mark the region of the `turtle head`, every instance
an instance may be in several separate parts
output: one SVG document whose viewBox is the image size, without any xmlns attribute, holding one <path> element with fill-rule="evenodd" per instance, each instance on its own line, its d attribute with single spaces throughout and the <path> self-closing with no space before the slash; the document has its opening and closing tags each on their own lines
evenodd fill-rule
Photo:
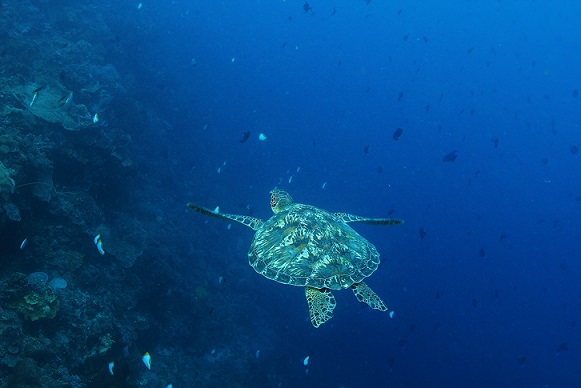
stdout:
<svg viewBox="0 0 581 388">
<path fill-rule="evenodd" d="M 270 193 L 271 194 L 270 203 L 271 208 L 274 213 L 277 213 L 284 209 L 288 206 L 294 203 L 292 197 L 285 191 L 277 189 L 273 189 Z"/>
</svg>

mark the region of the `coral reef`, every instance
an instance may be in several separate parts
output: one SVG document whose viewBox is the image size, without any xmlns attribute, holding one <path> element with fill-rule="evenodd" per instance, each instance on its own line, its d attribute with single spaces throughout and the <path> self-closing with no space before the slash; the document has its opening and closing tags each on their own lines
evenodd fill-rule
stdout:
<svg viewBox="0 0 581 388">
<path fill-rule="evenodd" d="M 43 279 L 36 278 L 29 281 L 26 275 L 19 273 L 13 273 L 0 290 L 0 300 L 6 303 L 8 307 L 18 313 L 23 317 L 34 321 L 45 318 L 50 319 L 55 317 L 60 307 L 60 303 L 58 298 L 51 288 L 46 285 L 46 281 Z"/>
</svg>

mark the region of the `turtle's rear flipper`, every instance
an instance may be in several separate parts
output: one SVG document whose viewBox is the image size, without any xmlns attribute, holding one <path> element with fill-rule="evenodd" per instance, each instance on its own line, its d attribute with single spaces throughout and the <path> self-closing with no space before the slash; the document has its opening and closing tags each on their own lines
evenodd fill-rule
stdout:
<svg viewBox="0 0 581 388">
<path fill-rule="evenodd" d="M 305 287 L 305 291 L 309 309 L 310 319 L 314 327 L 317 328 L 333 316 L 333 311 L 336 306 L 336 301 L 332 293 L 327 289 L 321 290 L 309 287 Z"/>
<path fill-rule="evenodd" d="M 360 282 L 352 285 L 351 287 L 355 295 L 359 301 L 365 303 L 374 309 L 382 311 L 386 311 L 388 310 L 384 303 L 376 293 L 368 286 L 364 282 Z"/>
</svg>

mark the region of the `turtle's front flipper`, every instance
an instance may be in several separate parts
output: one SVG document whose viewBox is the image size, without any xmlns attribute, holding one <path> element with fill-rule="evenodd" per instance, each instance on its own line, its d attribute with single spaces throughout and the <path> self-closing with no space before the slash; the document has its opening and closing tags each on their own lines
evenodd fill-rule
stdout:
<svg viewBox="0 0 581 388">
<path fill-rule="evenodd" d="M 360 282 L 352 285 L 351 287 L 355 295 L 359 301 L 365 303 L 374 309 L 382 311 L 386 311 L 388 310 L 384 303 L 376 293 L 368 286 L 364 282 Z"/>
<path fill-rule="evenodd" d="M 229 220 L 241 223 L 255 230 L 264 222 L 259 219 L 252 217 L 247 216 L 222 213 L 200 206 L 196 205 L 192 203 L 188 203 L 186 206 L 190 209 L 199 213 L 210 216 Z"/>
<path fill-rule="evenodd" d="M 403 224 L 404 220 L 399 219 L 385 218 L 368 218 L 346 213 L 334 213 L 334 215 L 338 217 L 347 223 L 352 222 L 358 222 L 377 225 L 392 225 Z"/>
<path fill-rule="evenodd" d="M 306 286 L 305 291 L 309 309 L 310 319 L 314 327 L 317 328 L 333 316 L 333 311 L 336 306 L 336 301 L 330 290 L 326 289 L 320 290 Z"/>
</svg>

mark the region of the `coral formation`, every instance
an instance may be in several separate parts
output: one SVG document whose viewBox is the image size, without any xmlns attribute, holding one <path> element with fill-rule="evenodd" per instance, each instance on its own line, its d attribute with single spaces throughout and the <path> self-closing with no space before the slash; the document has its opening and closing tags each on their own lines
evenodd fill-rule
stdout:
<svg viewBox="0 0 581 388">
<path fill-rule="evenodd" d="M 21 273 L 13 273 L 8 279 L 0 291 L 0 300 L 4 301 L 10 309 L 14 310 L 22 316 L 32 321 L 36 321 L 43 318 L 51 319 L 55 317 L 60 307 L 60 303 L 58 298 L 51 288 L 47 286 L 44 279 L 36 278 L 30 281 L 27 278 L 27 276 Z"/>
</svg>

